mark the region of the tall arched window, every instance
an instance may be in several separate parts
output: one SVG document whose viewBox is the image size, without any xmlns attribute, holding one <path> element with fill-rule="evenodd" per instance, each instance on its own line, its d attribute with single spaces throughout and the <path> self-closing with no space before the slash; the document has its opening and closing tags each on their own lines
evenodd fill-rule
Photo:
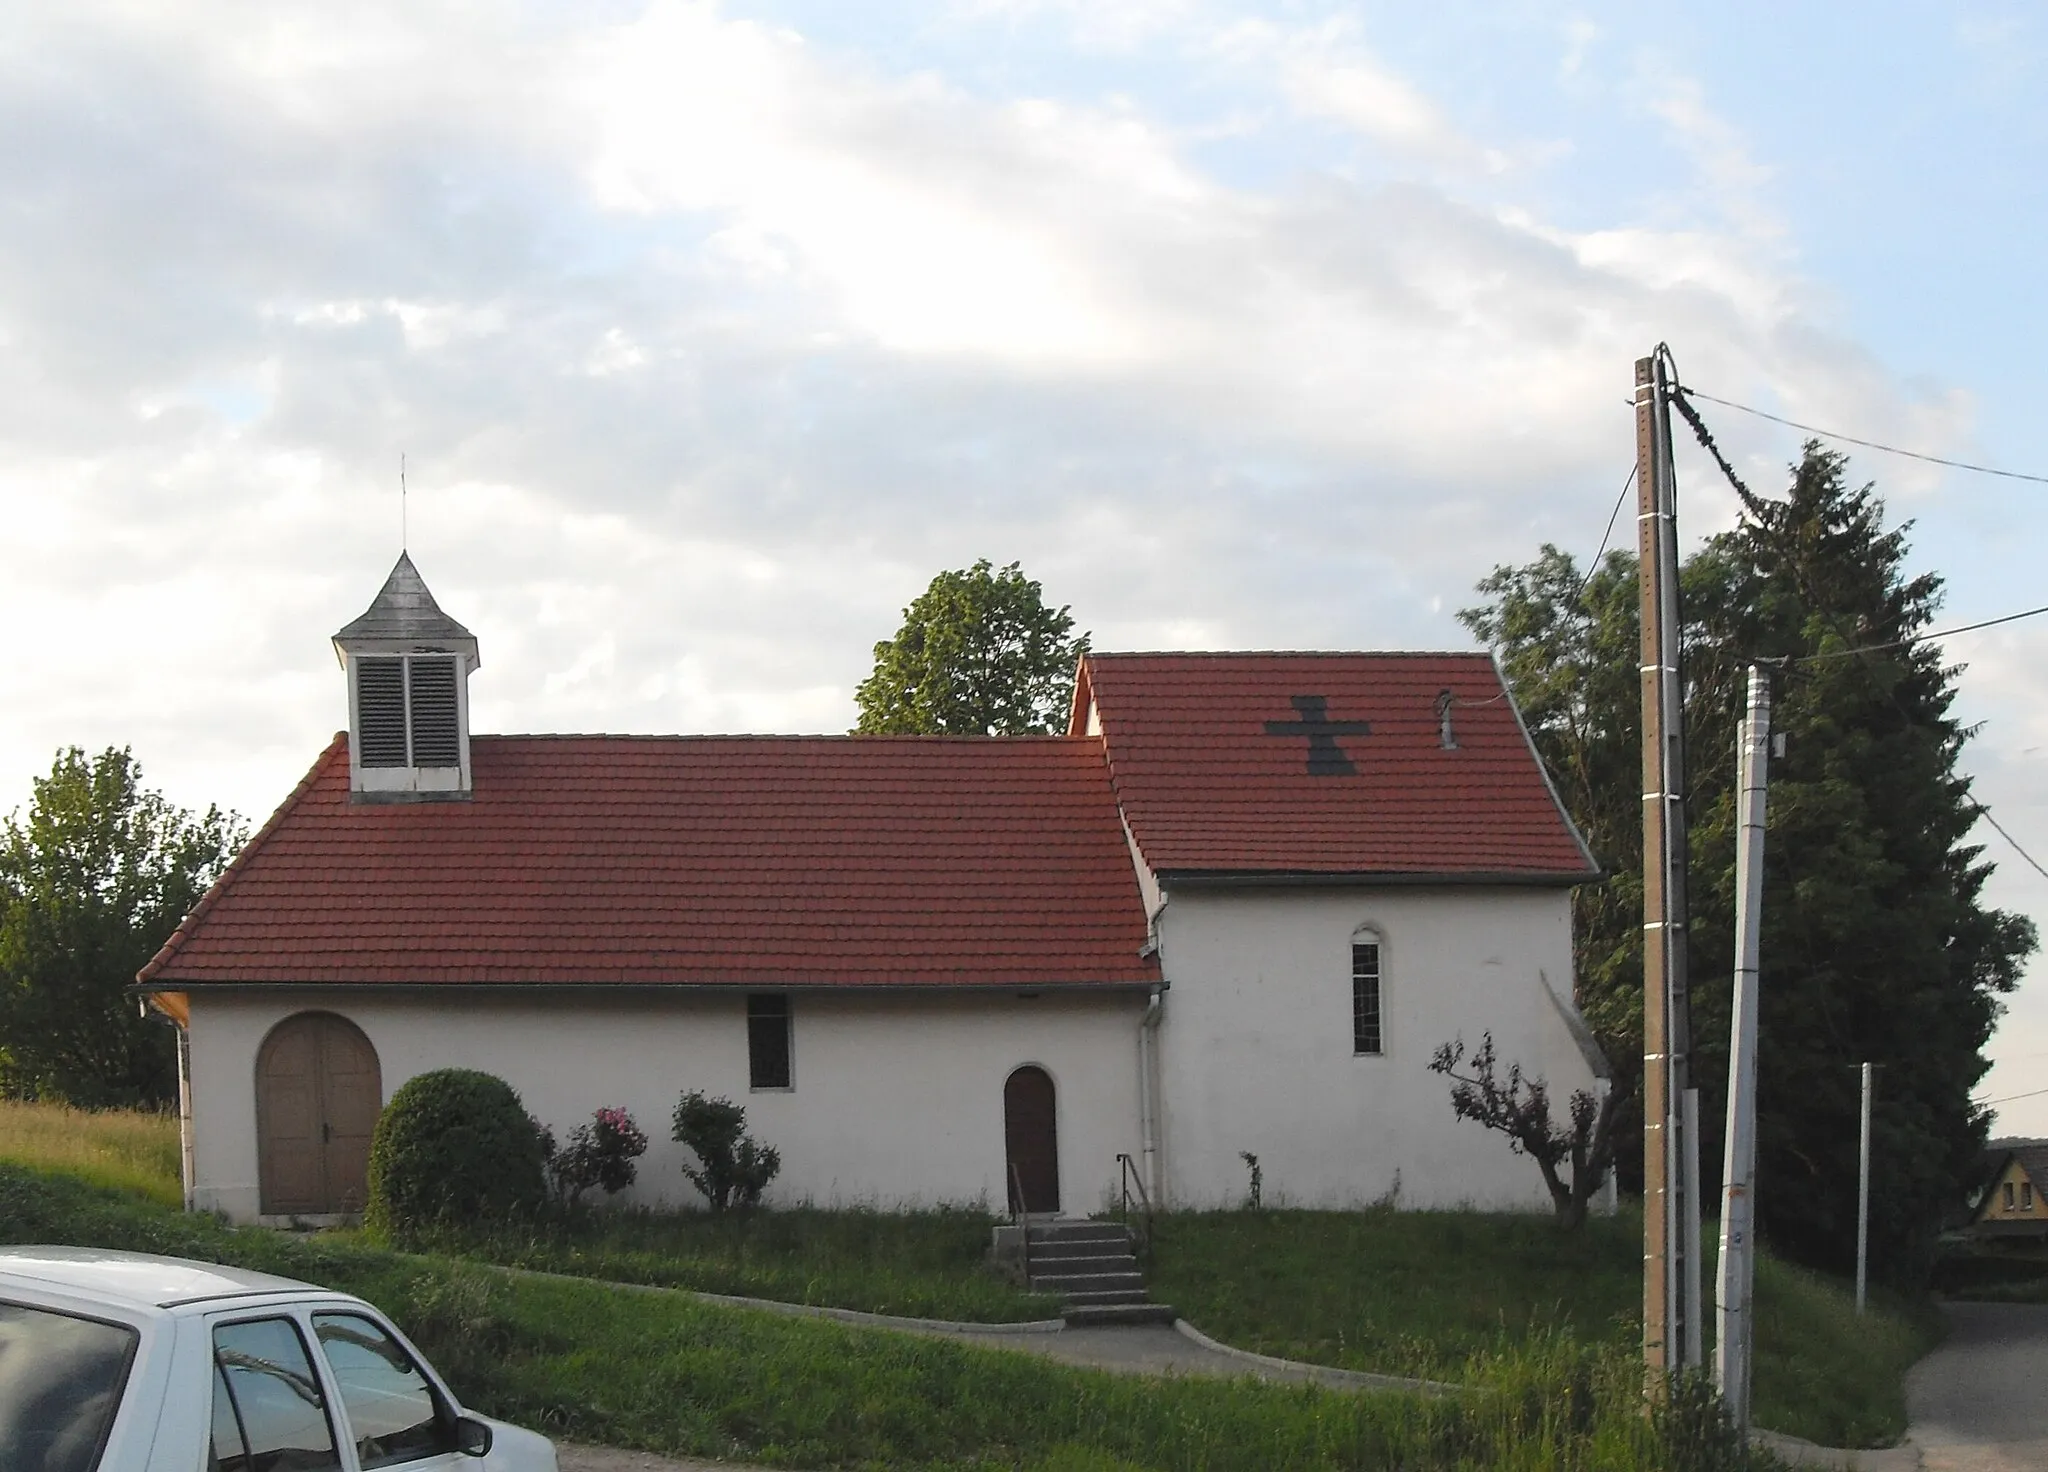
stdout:
<svg viewBox="0 0 2048 1472">
<path fill-rule="evenodd" d="M 1352 939 L 1352 1006 L 1354 1053 L 1358 1055 L 1379 1055 L 1384 1053 L 1383 1009 L 1384 1005 L 1383 943 L 1380 931 L 1369 925 L 1361 925 L 1354 933 Z"/>
</svg>

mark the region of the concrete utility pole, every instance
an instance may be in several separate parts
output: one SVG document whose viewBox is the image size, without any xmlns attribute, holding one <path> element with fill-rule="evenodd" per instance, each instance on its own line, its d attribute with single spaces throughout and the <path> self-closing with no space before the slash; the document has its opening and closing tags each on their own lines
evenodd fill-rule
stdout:
<svg viewBox="0 0 2048 1472">
<path fill-rule="evenodd" d="M 1683 701 L 1679 670 L 1678 563 L 1666 361 L 1661 351 L 1635 363 L 1638 456 L 1644 860 L 1644 1002 L 1645 1204 L 1644 1349 L 1647 1391 L 1661 1396 L 1669 1375 L 1699 1361 L 1699 1204 L 1687 1181 L 1697 1181 L 1696 1145 L 1686 1128 L 1689 1042 L 1689 997 L 1686 960 L 1686 826 L 1683 805 Z"/>
<path fill-rule="evenodd" d="M 1716 1381 L 1737 1430 L 1748 1434 L 1754 1321 L 1752 1317 L 1755 1141 L 1760 942 L 1771 704 L 1771 689 L 1764 669 L 1752 664 L 1748 672 L 1748 712 L 1737 746 L 1740 777 L 1736 915 L 1737 954 L 1732 1007 L 1723 1202 L 1720 1220 Z"/>
<path fill-rule="evenodd" d="M 1863 1314 L 1866 1301 L 1872 1122 L 1875 1065 L 1867 1061 L 1861 1064 L 1861 1114 L 1859 1156 L 1859 1189 L 1856 1285 L 1855 1297 L 1857 1314 Z"/>
</svg>

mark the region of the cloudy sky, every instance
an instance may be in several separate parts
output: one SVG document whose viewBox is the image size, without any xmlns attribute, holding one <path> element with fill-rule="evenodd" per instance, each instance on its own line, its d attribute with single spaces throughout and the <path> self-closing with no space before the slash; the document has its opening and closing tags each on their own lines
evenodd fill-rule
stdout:
<svg viewBox="0 0 2048 1472">
<path fill-rule="evenodd" d="M 1200 0 L 982 0 L 324 4 L 79 0 L 7 7 L 0 25 L 0 626 L 0 810 L 18 805 L 60 744 L 126 744 L 174 799 L 267 815 L 345 714 L 328 635 L 369 601 L 400 546 L 399 457 L 409 467 L 409 547 L 443 604 L 483 641 L 472 693 L 479 730 L 844 730 L 871 647 L 938 568 L 1019 559 L 1104 647 L 1465 647 L 1454 613 L 1488 569 L 1551 540 L 1589 557 L 1632 460 L 1631 361 L 1664 339 L 1698 388 L 1855 436 L 2048 474 L 2040 271 L 2048 22 L 2023 3 L 1826 5 L 1210 4 Z M 2045 488 L 1859 451 L 1963 622 L 2041 603 Z M 2048 862 L 2048 619 L 1956 639 L 1978 792 Z M 2001 1029 L 1984 1098 L 2048 1089 L 2048 961 Z M 1715 427 L 1757 484 L 1780 484 L 1798 435 L 1723 409 Z M 1989 833 L 1998 902 L 2048 921 L 2048 885 Z M 1729 524 L 1730 498 L 1688 454 L 1681 515 L 1692 538 Z M 2000 1128 L 2048 1135 L 2047 1093 L 2002 1107 Z"/>
</svg>

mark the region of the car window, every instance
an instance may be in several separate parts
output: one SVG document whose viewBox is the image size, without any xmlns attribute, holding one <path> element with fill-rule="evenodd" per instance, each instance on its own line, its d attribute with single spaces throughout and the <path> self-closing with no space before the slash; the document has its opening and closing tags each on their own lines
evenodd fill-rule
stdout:
<svg viewBox="0 0 2048 1472">
<path fill-rule="evenodd" d="M 457 1450 L 454 1418 L 396 1339 L 377 1322 L 358 1314 L 331 1313 L 314 1315 L 315 1334 L 327 1358 L 364 1469 L 390 1466 Z"/>
<path fill-rule="evenodd" d="M 13 1472 L 93 1472 L 101 1458 L 139 1338 L 135 1329 L 41 1308 L 0 1302 L 0 1467 Z"/>
<path fill-rule="evenodd" d="M 215 1387 L 213 1464 L 223 1472 L 330 1472 L 340 1466 L 323 1396 L 303 1339 L 291 1319 L 275 1318 L 220 1325 L 214 1334 Z"/>
</svg>

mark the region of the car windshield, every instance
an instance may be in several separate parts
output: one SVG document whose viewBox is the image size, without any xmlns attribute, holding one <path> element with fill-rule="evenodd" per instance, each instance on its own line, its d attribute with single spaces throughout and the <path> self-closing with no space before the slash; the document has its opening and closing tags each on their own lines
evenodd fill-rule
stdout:
<svg viewBox="0 0 2048 1472">
<path fill-rule="evenodd" d="M 0 1467 L 13 1472 L 92 1472 L 98 1465 L 139 1337 L 134 1329 L 46 1309 L 0 1301 Z"/>
</svg>

